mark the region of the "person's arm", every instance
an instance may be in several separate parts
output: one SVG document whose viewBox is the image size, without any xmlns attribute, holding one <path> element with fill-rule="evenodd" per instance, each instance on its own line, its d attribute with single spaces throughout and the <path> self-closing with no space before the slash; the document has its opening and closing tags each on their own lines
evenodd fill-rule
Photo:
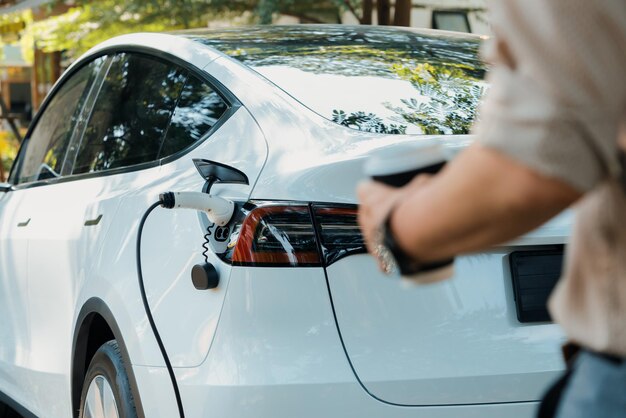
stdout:
<svg viewBox="0 0 626 418">
<path fill-rule="evenodd" d="M 492 63 L 487 77 L 491 85 L 481 109 L 478 124 L 474 129 L 476 144 L 452 161 L 443 172 L 426 181 L 418 180 L 403 189 L 395 190 L 372 182 L 361 185 L 358 192 L 360 201 L 359 220 L 370 251 L 374 231 L 379 228 L 392 206 L 391 229 L 401 248 L 421 262 L 441 260 L 457 254 L 475 251 L 512 239 L 533 229 L 576 201 L 581 195 L 595 188 L 601 181 L 619 174 L 617 137 L 619 124 L 623 118 L 626 84 L 622 82 L 626 59 L 623 48 L 626 32 L 623 0 L 606 0 L 594 2 L 583 0 L 498 0 L 491 4 L 491 21 L 494 38 L 485 45 L 486 59 Z"/>
<path fill-rule="evenodd" d="M 562 181 L 539 174 L 507 156 L 477 143 L 450 163 L 442 173 L 427 180 L 422 179 L 398 191 L 375 182 L 370 182 L 360 185 L 358 192 L 360 202 L 359 221 L 370 249 L 372 247 L 371 238 L 391 209 L 391 228 L 396 241 L 406 253 L 423 262 L 442 260 L 458 254 L 475 251 L 510 240 L 537 227 L 576 201 L 582 194 Z"/>
</svg>

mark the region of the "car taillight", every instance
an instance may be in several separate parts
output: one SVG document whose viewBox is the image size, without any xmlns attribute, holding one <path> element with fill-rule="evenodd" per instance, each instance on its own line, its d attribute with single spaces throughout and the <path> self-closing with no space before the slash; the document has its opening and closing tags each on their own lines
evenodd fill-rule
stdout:
<svg viewBox="0 0 626 418">
<path fill-rule="evenodd" d="M 357 207 L 353 205 L 331 206 L 317 204 L 313 204 L 312 208 L 323 255 L 324 263 L 327 266 L 342 258 L 352 254 L 362 253 L 366 252 L 365 244 L 359 227 L 357 221 Z"/>
<path fill-rule="evenodd" d="M 315 233 L 308 206 L 304 205 L 268 205 L 254 208 L 248 214 L 241 225 L 232 258 L 233 265 L 268 266 L 317 266 L 321 264 Z"/>
<path fill-rule="evenodd" d="M 228 250 L 223 256 L 224 260 L 238 266 L 275 267 L 312 267 L 327 266 L 347 255 L 366 251 L 356 220 L 356 205 L 324 205 L 320 204 L 252 202 L 244 206 L 235 226 L 228 245 Z"/>
</svg>

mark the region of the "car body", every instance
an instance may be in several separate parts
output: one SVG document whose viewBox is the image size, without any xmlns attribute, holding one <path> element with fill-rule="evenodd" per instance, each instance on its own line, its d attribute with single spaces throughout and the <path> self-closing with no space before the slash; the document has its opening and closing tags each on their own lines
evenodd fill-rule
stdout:
<svg viewBox="0 0 626 418">
<path fill-rule="evenodd" d="M 426 286 L 406 287 L 400 279 L 383 276 L 364 249 L 355 220 L 357 183 L 364 178 L 363 163 L 371 153 L 428 140 L 457 152 L 473 140 L 464 130 L 470 125 L 484 73 L 477 56 L 480 38 L 441 32 L 406 29 L 333 26 L 291 26 L 120 36 L 97 46 L 74 63 L 55 86 L 32 124 L 0 201 L 0 398 L 26 414 L 44 417 L 77 416 L 95 354 L 107 341 L 115 340 L 138 417 L 204 416 L 240 417 L 531 417 L 546 385 L 564 368 L 558 350 L 563 337 L 559 327 L 543 318 L 523 317 L 522 293 L 529 289 L 541 304 L 545 275 L 554 279 L 570 223 L 568 213 L 513 243 L 456 259 L 453 279 Z M 218 232 L 201 211 L 156 209 L 145 219 L 139 255 L 143 281 L 138 281 L 136 241 L 142 217 L 166 190 L 202 192 L 210 188 L 210 194 L 237 202 L 237 212 L 220 250 L 208 249 L 206 259 L 220 277 L 215 289 L 197 290 L 189 276 L 193 265 L 203 263 L 204 235 Z M 412 110 L 402 117 L 394 103 L 363 110 L 372 95 L 399 99 L 419 84 L 443 100 L 473 97 L 460 112 L 455 106 L 441 106 L 443 114 L 427 123 L 415 115 L 424 110 L 419 99 L 402 102 Z M 210 185 L 198 173 L 193 160 L 207 160 L 244 174 L 245 181 Z M 357 70 L 373 90 L 347 98 L 341 90 Z M 460 73 L 471 81 L 458 97 L 454 91 Z M 536 282 L 520 286 L 524 273 L 518 258 Z M 329 103 L 343 103 L 331 114 L 317 109 Z M 433 92 L 433 76 L 449 89 Z M 409 83 L 399 89 L 387 83 L 389 78 Z"/>
</svg>

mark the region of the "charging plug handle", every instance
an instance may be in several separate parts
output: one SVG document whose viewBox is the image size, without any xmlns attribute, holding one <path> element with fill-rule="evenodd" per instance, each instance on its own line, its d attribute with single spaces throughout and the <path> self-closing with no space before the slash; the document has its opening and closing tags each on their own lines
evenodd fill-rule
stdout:
<svg viewBox="0 0 626 418">
<path fill-rule="evenodd" d="M 224 226 L 228 224 L 232 218 L 235 208 L 234 202 L 218 196 L 212 196 L 208 194 L 199 192 L 166 192 L 159 196 L 160 202 L 162 207 L 170 209 L 175 208 L 183 208 L 199 210 L 205 212 L 211 222 L 219 226 Z"/>
</svg>

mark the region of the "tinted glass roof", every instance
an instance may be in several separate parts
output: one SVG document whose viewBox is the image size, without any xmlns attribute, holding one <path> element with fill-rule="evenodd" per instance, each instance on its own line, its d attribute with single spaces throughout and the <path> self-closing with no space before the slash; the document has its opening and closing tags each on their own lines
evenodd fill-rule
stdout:
<svg viewBox="0 0 626 418">
<path fill-rule="evenodd" d="M 319 47 L 370 46 L 379 50 L 386 47 L 393 50 L 395 54 L 426 59 L 430 61 L 443 61 L 447 64 L 467 65 L 482 68 L 482 63 L 477 56 L 477 49 L 481 40 L 477 35 L 455 34 L 449 32 L 392 27 L 335 25 L 269 25 L 267 26 L 255 26 L 216 30 L 205 29 L 180 32 L 178 34 L 215 48 L 246 63 L 246 55 L 253 55 L 254 63 L 264 56 L 276 59 L 283 54 L 307 51 L 323 54 Z M 372 51 L 345 51 L 365 54 Z"/>
</svg>

